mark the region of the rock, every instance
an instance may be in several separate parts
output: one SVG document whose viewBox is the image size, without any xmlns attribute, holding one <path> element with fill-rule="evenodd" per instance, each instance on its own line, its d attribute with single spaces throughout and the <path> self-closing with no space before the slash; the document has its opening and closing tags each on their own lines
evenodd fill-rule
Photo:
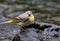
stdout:
<svg viewBox="0 0 60 41">
<path fill-rule="evenodd" d="M 20 26 L 18 26 L 11 24 L 0 24 L 0 41 L 6 41 L 4 40 L 9 41 L 11 41 L 17 33 L 19 33 L 20 28 L 19 30 Z"/>
<path fill-rule="evenodd" d="M 44 25 L 40 26 L 39 24 L 34 24 L 30 25 L 27 27 L 28 31 L 26 32 L 20 32 L 19 35 L 21 40 L 19 41 L 48 41 L 50 38 L 51 40 L 52 41 L 54 40 L 51 38 L 55 38 L 59 37 L 58 33 L 57 33 L 59 31 L 57 31 L 58 29 L 59 30 L 56 26 L 57 30 L 56 28 L 56 32 L 53 32 L 54 30 L 51 32 L 49 31 L 52 29 L 55 29 L 54 25 L 55 26 L 56 25 L 50 24 L 46 24 L 46 26 L 44 22 Z M 15 38 L 13 39 L 17 39 L 18 38 L 19 39 L 17 35 L 17 38 L 13 37 Z M 41 24 L 42 24 L 42 23 L 41 22 Z M 40 28 L 41 27 L 43 28 Z M 44 29 L 44 30 L 43 31 L 43 29 Z M 57 40 L 57 39 L 56 38 L 56 40 Z"/>
<path fill-rule="evenodd" d="M 26 28 L 29 28 L 34 27 L 35 29 L 44 30 L 45 28 L 49 28 L 53 26 L 49 25 L 44 25 L 40 26 L 40 24 L 35 23 L 30 25 Z"/>
<path fill-rule="evenodd" d="M 7 41 L 54 41 L 55 40 L 60 41 L 59 37 L 60 35 L 60 26 L 59 26 L 52 24 L 44 23 L 42 22 L 38 23 L 40 22 L 35 22 L 37 23 L 27 26 L 29 27 L 26 26 L 28 31 L 24 32 L 22 32 L 20 31 L 21 27 L 16 25 L 10 24 L 0 24 L 0 40 L 2 41 L 6 40 Z M 44 30 L 43 31 L 43 29 L 44 29 Z"/>
<path fill-rule="evenodd" d="M 16 34 L 12 41 L 21 41 L 20 38 L 19 34 Z"/>
</svg>

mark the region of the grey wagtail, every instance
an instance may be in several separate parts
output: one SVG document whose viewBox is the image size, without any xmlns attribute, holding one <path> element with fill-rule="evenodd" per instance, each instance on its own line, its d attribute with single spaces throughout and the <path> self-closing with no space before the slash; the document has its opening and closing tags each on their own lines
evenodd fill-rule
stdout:
<svg viewBox="0 0 60 41">
<path fill-rule="evenodd" d="M 28 26 L 29 25 L 33 23 L 35 18 L 34 17 L 34 16 L 31 11 L 26 11 L 25 13 L 21 14 L 13 19 L 9 20 L 5 22 L 0 23 L 0 24 L 9 23 L 20 25 L 22 27 Z"/>
</svg>

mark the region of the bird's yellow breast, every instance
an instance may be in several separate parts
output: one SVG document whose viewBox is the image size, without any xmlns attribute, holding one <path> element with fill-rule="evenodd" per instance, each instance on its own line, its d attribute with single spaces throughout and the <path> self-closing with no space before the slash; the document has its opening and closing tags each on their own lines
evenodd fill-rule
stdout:
<svg viewBox="0 0 60 41">
<path fill-rule="evenodd" d="M 29 17 L 29 21 L 32 22 L 34 22 L 34 16 L 30 16 L 32 17 Z"/>
</svg>

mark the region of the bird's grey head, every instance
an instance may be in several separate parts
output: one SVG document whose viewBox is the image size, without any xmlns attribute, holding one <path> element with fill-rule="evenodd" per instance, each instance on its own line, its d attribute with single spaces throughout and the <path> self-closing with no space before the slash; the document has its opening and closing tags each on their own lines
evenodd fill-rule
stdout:
<svg viewBox="0 0 60 41">
<path fill-rule="evenodd" d="M 32 15 L 32 11 L 28 11 L 25 13 L 29 15 L 28 16 Z"/>
</svg>

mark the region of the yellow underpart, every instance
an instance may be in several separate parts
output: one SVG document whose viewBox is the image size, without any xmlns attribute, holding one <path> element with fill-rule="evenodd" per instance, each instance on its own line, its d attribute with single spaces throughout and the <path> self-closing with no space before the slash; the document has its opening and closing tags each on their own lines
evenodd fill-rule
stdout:
<svg viewBox="0 0 60 41">
<path fill-rule="evenodd" d="M 33 15 L 29 17 L 29 21 L 32 22 L 34 22 L 34 16 Z"/>
</svg>

